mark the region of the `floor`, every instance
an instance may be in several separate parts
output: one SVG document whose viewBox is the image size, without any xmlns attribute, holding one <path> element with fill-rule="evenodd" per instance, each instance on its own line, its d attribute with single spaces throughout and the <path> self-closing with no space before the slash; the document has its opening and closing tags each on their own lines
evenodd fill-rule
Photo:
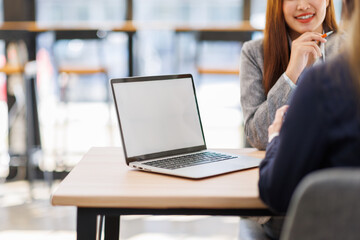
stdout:
<svg viewBox="0 0 360 240">
<path fill-rule="evenodd" d="M 120 146 L 120 137 L 113 107 L 109 108 L 106 104 L 97 102 L 60 104 L 48 101 L 39 106 L 40 112 L 44 157 L 39 163 L 41 169 L 54 169 L 61 170 L 72 167 L 80 160 L 82 155 L 92 146 Z M 31 187 L 27 181 L 17 180 L 0 184 L 0 239 L 10 239 L 65 240 L 76 239 L 76 209 L 72 207 L 53 207 L 50 203 L 51 193 L 60 182 L 55 182 L 51 190 L 43 181 L 36 182 Z M 243 146 L 242 121 L 240 106 L 239 85 L 237 77 L 222 77 L 220 82 L 219 77 L 213 76 L 197 84 L 197 91 L 200 111 L 207 144 L 209 148 L 238 148 Z M 200 240 L 204 239 L 217 240 L 238 239 L 238 233 L 239 217 L 185 216 L 122 216 L 121 221 L 121 229 L 120 238 L 126 240 L 148 240 L 152 239 L 163 240 Z"/>
</svg>

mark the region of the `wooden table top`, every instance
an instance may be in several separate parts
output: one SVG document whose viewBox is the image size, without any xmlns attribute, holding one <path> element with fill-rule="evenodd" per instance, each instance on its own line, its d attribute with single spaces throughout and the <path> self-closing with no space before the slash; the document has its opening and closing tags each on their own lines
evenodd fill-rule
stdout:
<svg viewBox="0 0 360 240">
<path fill-rule="evenodd" d="M 204 179 L 200 180 L 194 180 L 140 171 L 129 168 L 125 162 L 122 149 L 114 147 L 103 147 L 101 148 L 91 148 L 89 151 L 60 184 L 52 196 L 52 204 L 83 207 L 137 208 L 199 208 L 222 209 L 244 208 L 245 209 L 266 209 L 266 207 L 260 199 L 257 185 L 259 176 L 258 168 L 240 171 Z M 264 152 L 253 149 L 228 150 L 222 149 L 219 151 L 241 154 L 245 154 L 262 158 L 264 156 Z"/>
</svg>

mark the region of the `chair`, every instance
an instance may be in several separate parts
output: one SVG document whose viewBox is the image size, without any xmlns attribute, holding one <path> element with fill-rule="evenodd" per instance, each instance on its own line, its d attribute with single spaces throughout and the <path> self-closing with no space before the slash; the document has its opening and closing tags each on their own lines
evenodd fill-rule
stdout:
<svg viewBox="0 0 360 240">
<path fill-rule="evenodd" d="M 291 201 L 284 227 L 282 231 L 281 240 L 297 240 L 310 239 L 314 240 L 337 239 L 359 239 L 360 233 L 359 223 L 360 211 L 360 169 L 340 168 L 320 170 L 309 175 L 303 180 L 297 188 Z"/>
<path fill-rule="evenodd" d="M 280 240 L 302 240 L 306 239 L 317 240 L 340 239 L 344 240 L 351 239 L 359 239 L 360 233 L 359 223 L 360 211 L 360 168 L 331 168 L 317 171 L 308 175 L 298 186 L 292 198 L 282 232 Z M 240 219 L 240 229 L 239 240 L 249 239 L 256 240 L 264 240 L 269 239 L 264 233 L 260 224 L 250 219 Z"/>
</svg>

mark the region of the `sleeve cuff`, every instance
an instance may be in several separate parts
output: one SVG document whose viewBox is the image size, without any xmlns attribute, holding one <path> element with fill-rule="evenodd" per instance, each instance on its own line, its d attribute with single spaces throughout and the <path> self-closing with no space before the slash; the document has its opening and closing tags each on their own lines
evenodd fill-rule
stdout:
<svg viewBox="0 0 360 240">
<path fill-rule="evenodd" d="M 276 133 L 271 134 L 268 139 L 269 144 L 275 137 L 279 136 L 279 132 L 274 132 Z"/>
<path fill-rule="evenodd" d="M 287 73 L 283 73 L 283 76 L 286 81 L 290 86 L 293 90 L 296 89 L 297 86 L 295 86 L 297 85 L 292 82 L 294 81 L 290 81 L 292 80 L 285 74 Z"/>
</svg>

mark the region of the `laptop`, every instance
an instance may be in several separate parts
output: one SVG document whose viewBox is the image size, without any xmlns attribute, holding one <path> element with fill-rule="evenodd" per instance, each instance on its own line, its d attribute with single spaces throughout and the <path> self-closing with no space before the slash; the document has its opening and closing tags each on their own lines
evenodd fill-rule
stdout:
<svg viewBox="0 0 360 240">
<path fill-rule="evenodd" d="M 117 114 L 124 153 L 127 165 L 140 170 L 196 179 L 257 167 L 262 159 L 241 155 L 233 155 L 207 150 L 198 106 L 193 78 L 191 74 L 184 74 L 180 75 L 171 75 L 136 77 L 112 79 L 110 81 Z"/>
</svg>

